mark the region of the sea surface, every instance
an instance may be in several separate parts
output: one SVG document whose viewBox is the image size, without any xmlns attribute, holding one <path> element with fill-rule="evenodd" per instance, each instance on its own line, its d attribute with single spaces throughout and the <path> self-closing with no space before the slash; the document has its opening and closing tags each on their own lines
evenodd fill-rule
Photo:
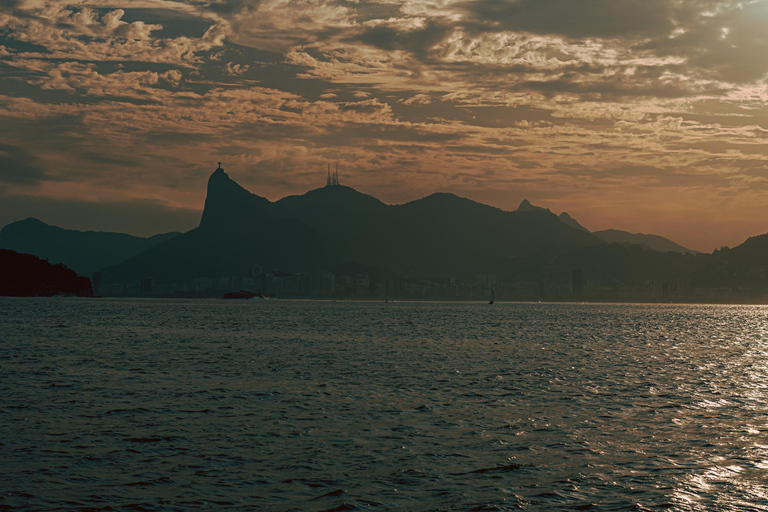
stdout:
<svg viewBox="0 0 768 512">
<path fill-rule="evenodd" d="M 732 306 L 425 303 L 188 300 L 0 299 L 0 510 L 254 510 L 277 511 L 384 510 L 410 511 L 577 510 L 768 510 L 768 307 Z"/>
</svg>

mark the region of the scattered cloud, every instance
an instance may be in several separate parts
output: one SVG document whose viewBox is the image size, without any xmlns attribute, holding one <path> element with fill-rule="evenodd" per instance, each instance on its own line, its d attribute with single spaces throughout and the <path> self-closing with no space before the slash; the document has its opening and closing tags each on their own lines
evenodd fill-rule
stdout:
<svg viewBox="0 0 768 512">
<path fill-rule="evenodd" d="M 597 226 L 597 214 L 612 218 L 627 209 L 643 213 L 622 228 L 649 231 L 644 222 L 660 227 L 672 215 L 699 220 L 704 196 L 710 201 L 705 213 L 734 219 L 745 214 L 720 198 L 739 197 L 744 210 L 757 213 L 768 197 L 768 60 L 763 58 L 767 51 L 768 0 L 372 0 L 364 2 L 341 0 L 8 0 L 0 8 L 0 182 L 7 197 L 37 197 L 67 205 L 97 197 L 191 211 L 202 206 L 205 179 L 215 161 L 224 160 L 239 180 L 272 199 L 321 184 L 324 161 L 340 161 L 348 183 L 396 203 L 439 190 L 450 190 L 512 209 L 525 196 L 544 198 Z M 662 210 L 645 208 L 651 196 L 671 202 Z M 711 247 L 740 241 L 712 239 Z M 732 236 L 746 238 L 751 224 Z M 697 238 L 695 248 L 710 248 Z"/>
</svg>

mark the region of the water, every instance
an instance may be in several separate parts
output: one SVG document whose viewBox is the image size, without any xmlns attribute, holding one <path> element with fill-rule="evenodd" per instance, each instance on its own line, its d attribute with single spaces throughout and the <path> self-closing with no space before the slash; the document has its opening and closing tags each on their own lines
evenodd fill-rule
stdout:
<svg viewBox="0 0 768 512">
<path fill-rule="evenodd" d="M 768 510 L 768 307 L 488 304 L 176 301 L 150 300 L 0 299 L 0 509 L 27 510 L 480 510 Z"/>
</svg>

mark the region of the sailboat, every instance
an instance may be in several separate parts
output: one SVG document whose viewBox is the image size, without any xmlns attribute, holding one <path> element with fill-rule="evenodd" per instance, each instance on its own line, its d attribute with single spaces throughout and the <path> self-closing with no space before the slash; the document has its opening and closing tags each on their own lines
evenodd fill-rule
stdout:
<svg viewBox="0 0 768 512">
<path fill-rule="evenodd" d="M 491 298 L 489 302 L 490 305 L 493 305 L 495 301 L 495 293 L 493 287 L 491 289 Z"/>
</svg>

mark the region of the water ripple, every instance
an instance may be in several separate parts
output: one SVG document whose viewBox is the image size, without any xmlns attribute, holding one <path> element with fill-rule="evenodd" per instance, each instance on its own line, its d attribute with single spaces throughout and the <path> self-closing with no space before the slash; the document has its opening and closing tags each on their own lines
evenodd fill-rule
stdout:
<svg viewBox="0 0 768 512">
<path fill-rule="evenodd" d="M 0 454 L 0 510 L 447 510 L 768 510 L 768 419 L 768 307 L 505 304 L 354 303 L 265 301 L 240 303 L 221 301 L 0 299 Z"/>
</svg>

